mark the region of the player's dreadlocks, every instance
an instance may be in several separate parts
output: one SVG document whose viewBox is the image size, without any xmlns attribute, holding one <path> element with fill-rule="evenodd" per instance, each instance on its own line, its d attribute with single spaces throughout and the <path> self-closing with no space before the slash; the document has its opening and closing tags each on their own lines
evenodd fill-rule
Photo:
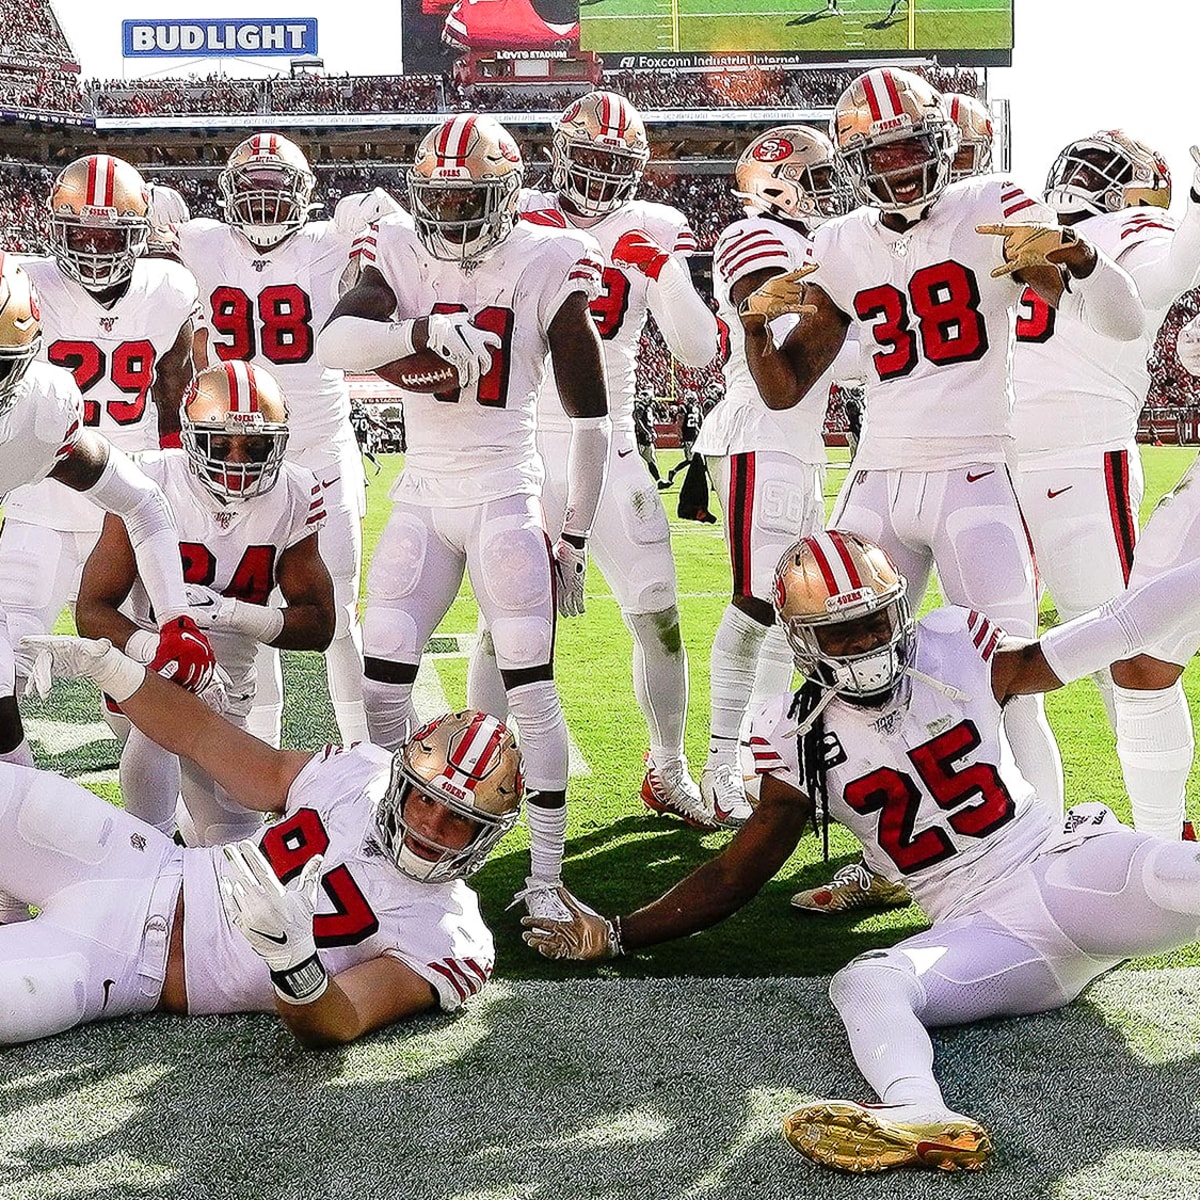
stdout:
<svg viewBox="0 0 1200 1200">
<path fill-rule="evenodd" d="M 823 840 L 824 861 L 829 861 L 829 817 L 827 783 L 828 753 L 825 736 L 824 709 L 837 693 L 810 679 L 804 683 L 794 695 L 787 715 L 797 721 L 797 746 L 799 769 L 805 792 L 811 802 L 814 830 L 818 829 L 818 819 Z"/>
</svg>

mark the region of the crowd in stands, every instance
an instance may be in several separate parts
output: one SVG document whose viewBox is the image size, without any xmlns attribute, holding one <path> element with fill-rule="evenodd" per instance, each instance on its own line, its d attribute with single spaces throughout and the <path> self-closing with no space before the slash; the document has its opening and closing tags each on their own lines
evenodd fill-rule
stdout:
<svg viewBox="0 0 1200 1200">
<path fill-rule="evenodd" d="M 75 58 L 50 4 L 45 0 L 0 0 L 0 58 L 23 61 L 62 64 L 75 63 Z"/>
<path fill-rule="evenodd" d="M 12 68 L 0 72 L 0 108 L 38 113 L 79 117 L 85 113 L 85 102 L 74 76 L 44 67 L 31 67 L 27 69 Z"/>
<path fill-rule="evenodd" d="M 1171 307 L 1156 336 L 1148 360 L 1151 381 L 1146 404 L 1151 408 L 1180 407 L 1192 407 L 1200 405 L 1200 379 L 1192 375 L 1180 365 L 1176 348 L 1177 339 L 1183 326 L 1200 312 L 1200 287 L 1185 293 Z"/>
</svg>

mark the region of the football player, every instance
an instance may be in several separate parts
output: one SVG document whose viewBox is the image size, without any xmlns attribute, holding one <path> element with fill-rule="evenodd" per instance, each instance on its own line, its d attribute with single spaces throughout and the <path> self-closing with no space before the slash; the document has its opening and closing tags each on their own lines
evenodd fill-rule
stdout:
<svg viewBox="0 0 1200 1200">
<path fill-rule="evenodd" d="M 332 582 L 318 550 L 318 533 L 325 521 L 324 495 L 312 472 L 284 460 L 288 436 L 288 411 L 278 384 L 265 370 L 234 360 L 199 372 L 184 397 L 181 449 L 148 454 L 139 459 L 140 468 L 163 489 L 175 520 L 191 614 L 210 639 L 224 677 L 223 715 L 243 729 L 255 694 L 255 657 L 261 644 L 294 650 L 324 650 L 333 635 L 335 612 Z M 219 784 L 193 763 L 179 761 L 138 731 L 129 732 L 121 757 L 121 790 L 125 810 L 172 835 L 181 766 L 183 802 L 189 819 L 188 844 L 211 845 L 249 835 L 261 824 L 261 816 L 230 800 Z M 123 523 L 110 515 L 83 573 L 76 618 L 82 635 L 105 638 L 139 661 L 145 661 L 154 640 L 152 616 Z M 283 606 L 270 603 L 277 589 Z"/>
<path fill-rule="evenodd" d="M 1057 226 L 1053 213 L 1004 176 L 981 176 L 947 186 L 959 132 L 933 87 L 902 69 L 880 68 L 861 75 L 843 93 L 835 107 L 834 138 L 843 175 L 862 207 L 817 229 L 813 241 L 814 275 L 793 281 L 795 307 L 808 308 L 775 364 L 795 370 L 795 395 L 804 395 L 832 361 L 852 320 L 860 323 L 861 371 L 866 380 L 866 416 L 855 462 L 834 508 L 832 523 L 883 544 L 909 582 L 911 607 L 918 609 L 934 565 L 946 600 L 985 612 L 1019 637 L 1036 635 L 1036 583 L 1029 540 L 1006 463 L 1010 448 L 1012 310 L 1027 284 L 1043 299 L 1113 340 L 1133 341 L 1144 331 L 1144 312 L 1130 277 L 1073 231 Z M 1018 762 L 1044 802 L 1058 813 L 1063 795 L 1061 762 L 1039 696 L 1015 699 L 1006 712 L 1006 726 Z M 754 328 L 765 323 L 751 299 L 742 321 Z M 779 279 L 762 302 L 781 307 Z"/>
<path fill-rule="evenodd" d="M 696 247 L 695 235 L 680 210 L 635 196 L 650 153 L 643 119 L 628 101 L 613 92 L 595 91 L 571 103 L 556 122 L 552 142 L 553 192 L 522 191 L 518 203 L 524 220 L 554 228 L 585 231 L 599 242 L 604 261 L 602 292 L 590 304 L 603 347 L 613 431 L 604 490 L 588 544 L 633 637 L 633 681 L 636 698 L 648 725 L 650 746 L 641 796 L 653 810 L 673 812 L 695 825 L 710 826 L 713 819 L 689 773 L 683 746 L 688 690 L 687 658 L 681 637 L 669 524 L 655 484 L 637 450 L 634 427 L 637 351 L 650 312 L 676 360 L 701 368 L 718 352 L 718 328 L 714 316 L 693 285 L 686 258 Z M 567 504 L 572 418 L 565 412 L 553 375 L 547 376 L 538 401 L 537 446 L 547 473 L 542 493 L 548 527 L 561 528 Z M 467 703 L 505 717 L 505 701 L 491 637 L 484 632 L 472 663 Z"/>
<path fill-rule="evenodd" d="M 1017 322 L 1014 373 L 1018 497 L 1029 526 L 1042 580 L 1066 621 L 1116 596 L 1130 582 L 1143 484 L 1135 429 L 1149 386 L 1147 357 L 1166 312 L 1177 297 L 1200 281 L 1200 193 L 1193 191 L 1181 224 L 1168 214 L 1172 185 L 1165 161 L 1155 151 L 1116 129 L 1071 142 L 1057 157 L 1048 176 L 1045 199 L 1061 226 L 1077 231 L 1110 256 L 1133 277 L 1146 312 L 1145 335 L 1129 343 L 1106 338 L 1078 320 L 1055 314 L 1030 288 L 1024 292 Z M 1185 822 L 1184 790 L 1192 760 L 1193 738 L 1191 718 L 1176 664 L 1143 660 L 1115 664 L 1097 678 L 1116 732 L 1118 754 L 1137 829 L 1178 839 Z"/>
<path fill-rule="evenodd" d="M 600 338 L 587 306 L 600 290 L 602 262 L 590 236 L 517 220 L 517 198 L 524 172 L 519 150 L 507 131 L 491 117 L 468 113 L 450 119 L 424 137 L 407 177 L 415 229 L 395 217 L 382 220 L 369 236 L 368 265 L 318 338 L 321 360 L 348 369 L 369 370 L 429 349 L 454 366 L 459 385 L 438 395 L 406 393 L 404 403 L 408 448 L 405 468 L 392 490 L 393 508 L 372 559 L 365 619 L 366 697 L 372 740 L 391 749 L 403 743 L 414 723 L 412 692 L 424 646 L 458 592 L 465 567 L 494 644 L 509 707 L 519 726 L 529 783 L 532 872 L 522 895 L 531 911 L 563 914 L 561 871 L 566 823 L 567 733 L 552 672 L 556 598 L 561 615 L 581 613 L 589 534 L 603 486 L 610 432 Z M 534 440 L 535 405 L 544 380 L 548 352 L 563 407 L 571 419 L 567 495 L 561 526 L 548 530 L 539 497 L 543 473 Z"/>
<path fill-rule="evenodd" d="M 333 309 L 355 234 L 376 217 L 400 208 L 383 190 L 342 198 L 331 221 L 312 220 L 315 177 L 303 152 L 284 136 L 261 132 L 238 144 L 217 180 L 224 221 L 193 219 L 176 228 L 178 255 L 198 279 L 204 323 L 198 339 L 197 366 L 241 360 L 265 367 L 278 379 L 290 404 L 288 459 L 313 470 L 324 489 L 328 521 L 320 538 L 321 552 L 334 581 L 338 620 L 334 638 L 325 654 L 329 690 L 340 734 L 346 744 L 367 737 L 362 702 L 361 631 L 357 615 L 361 553 L 361 523 L 365 510 L 365 475 L 349 419 L 349 389 L 342 372 L 319 363 L 314 352 L 316 334 Z M 266 740 L 278 742 L 282 699 L 278 651 L 267 648 L 260 657 L 258 695 L 249 726 Z"/>
<path fill-rule="evenodd" d="M 222 847 L 181 848 L 160 831 L 56 775 L 0 764 L 0 884 L 41 909 L 32 923 L 0 929 L 0 1044 L 27 1042 L 89 1022 L 158 1010 L 182 1015 L 273 1011 L 306 1048 L 338 1045 L 431 1008 L 454 1011 L 485 985 L 493 969 L 494 943 L 466 879 L 517 819 L 523 791 L 519 754 L 509 732 L 491 716 L 467 712 L 443 715 L 422 728 L 394 755 L 368 744 L 304 753 L 272 749 L 101 640 L 41 638 L 38 684 L 47 689 L 51 675 L 92 677 L 146 735 L 205 770 L 240 804 L 276 818 L 261 835 Z"/>
<path fill-rule="evenodd" d="M 774 698 L 755 717 L 749 744 L 762 789 L 755 813 L 724 851 L 657 900 L 612 921 L 579 906 L 571 926 L 525 918 L 527 940 L 549 958 L 599 959 L 698 932 L 738 910 L 784 865 L 811 820 L 839 820 L 862 840 L 870 867 L 907 885 L 934 925 L 929 930 L 853 960 L 833 977 L 829 994 L 846 1028 L 852 1053 L 881 1105 L 832 1100 L 804 1105 L 783 1122 L 790 1144 L 817 1164 L 854 1172 L 874 1172 L 904 1165 L 976 1169 L 991 1155 L 991 1137 L 982 1124 L 947 1107 L 934 1076 L 929 1028 L 1042 1011 L 1064 1005 L 1124 957 L 1163 952 L 1200 936 L 1200 863 L 1193 848 L 1133 831 L 1094 801 L 1054 815 L 1014 765 L 1001 712 L 1015 696 L 1054 689 L 1140 647 L 1149 636 L 1173 636 L 1194 623 L 1200 559 L 1119 598 L 1110 608 L 1050 631 L 1040 642 L 1014 642 L 980 612 L 947 606 L 914 623 L 907 603 L 908 584 L 884 551 L 852 533 L 831 530 L 800 540 L 779 561 L 775 594 L 777 612 L 806 682 L 799 692 Z"/>
<path fill-rule="evenodd" d="M 60 172 L 49 193 L 52 257 L 22 259 L 22 265 L 37 295 L 41 324 L 40 357 L 71 372 L 83 396 L 83 424 L 129 454 L 178 441 L 180 396 L 191 377 L 192 319 L 198 302 L 195 280 L 179 263 L 143 257 L 150 226 L 147 187 L 139 172 L 123 160 L 99 153 L 76 160 Z M 14 643 L 23 634 L 49 632 L 64 605 L 76 597 L 82 565 L 97 540 L 105 511 L 87 495 L 75 494 L 52 474 L 34 485 L 15 488 L 8 498 L 0 547 L 0 599 Z"/>
<path fill-rule="evenodd" d="M 950 183 L 956 182 L 976 176 L 989 174 L 992 170 L 992 156 L 994 131 L 991 116 L 986 105 L 976 98 L 956 93 L 942 93 L 942 101 L 950 118 L 959 128 L 959 140 L 950 171 Z"/>
<path fill-rule="evenodd" d="M 744 823 L 750 812 L 738 760 L 738 738 L 761 664 L 768 694 L 785 690 L 791 681 L 791 658 L 780 630 L 775 628 L 770 591 L 779 554 L 798 535 L 824 526 L 825 453 L 822 432 L 830 384 L 850 357 L 833 364 L 801 404 L 795 403 L 793 381 L 775 365 L 780 356 L 765 320 L 749 332 L 737 317 L 739 308 L 763 283 L 803 266 L 809 257 L 811 232 L 844 209 L 830 141 L 822 133 L 798 124 L 766 130 L 744 149 L 736 165 L 734 190 L 747 214 L 723 230 L 714 249 L 714 285 L 720 319 L 730 328 L 729 355 L 724 365 L 725 397 L 705 419 L 695 449 L 706 456 L 720 496 L 733 579 L 732 596 L 715 634 L 710 657 L 711 720 L 709 753 L 701 779 L 702 793 L 720 825 Z M 772 408 L 765 407 L 762 397 L 783 387 Z"/>
</svg>

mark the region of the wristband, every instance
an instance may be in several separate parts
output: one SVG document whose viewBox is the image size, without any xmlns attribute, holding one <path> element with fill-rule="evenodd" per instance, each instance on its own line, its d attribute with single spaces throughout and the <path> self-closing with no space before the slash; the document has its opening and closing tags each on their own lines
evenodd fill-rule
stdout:
<svg viewBox="0 0 1200 1200">
<path fill-rule="evenodd" d="M 145 679 L 146 668 L 111 645 L 89 673 L 101 690 L 105 693 L 119 706 L 140 688 Z"/>
<path fill-rule="evenodd" d="M 235 601 L 233 612 L 236 629 L 250 636 L 260 643 L 267 644 L 273 643 L 283 631 L 285 620 L 284 609 L 266 605 L 257 605 L 242 601 Z"/>
<path fill-rule="evenodd" d="M 296 966 L 281 970 L 270 970 L 270 977 L 277 996 L 288 1004 L 301 1005 L 314 1002 L 324 993 L 328 985 L 328 973 L 316 952 Z"/>
<path fill-rule="evenodd" d="M 607 923 L 609 946 L 609 957 L 620 957 L 625 953 L 622 941 L 621 918 L 617 916 Z"/>
<path fill-rule="evenodd" d="M 124 653 L 130 658 L 138 662 L 145 664 L 153 660 L 157 652 L 159 636 L 154 630 L 136 629 L 129 635 L 124 648 Z"/>
</svg>

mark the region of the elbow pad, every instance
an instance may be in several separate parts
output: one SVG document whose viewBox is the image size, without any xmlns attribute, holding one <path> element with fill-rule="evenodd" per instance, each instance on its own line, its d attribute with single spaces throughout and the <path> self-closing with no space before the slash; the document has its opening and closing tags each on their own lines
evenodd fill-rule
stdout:
<svg viewBox="0 0 1200 1200">
<path fill-rule="evenodd" d="M 664 266 L 657 281 L 649 283 L 648 294 L 651 310 L 669 348 L 676 359 L 690 367 L 704 367 L 713 360 L 719 349 L 718 327 L 715 316 L 695 289 L 686 262 L 673 255 Z"/>
<path fill-rule="evenodd" d="M 566 509 L 562 532 L 587 537 L 591 530 L 605 483 L 612 426 L 610 418 L 606 416 L 573 418 L 570 424 L 571 435 L 568 449 Z"/>
<path fill-rule="evenodd" d="M 1200 590 L 1200 561 L 1194 561 L 1164 573 L 1140 587 L 1127 591 L 1098 609 L 1048 631 L 1040 640 L 1043 655 L 1056 676 L 1064 683 L 1083 677 L 1143 651 L 1149 645 L 1194 634 L 1193 649 L 1200 647 L 1200 613 L 1194 608 L 1194 598 Z"/>
<path fill-rule="evenodd" d="M 318 360 L 323 366 L 354 371 L 368 371 L 414 353 L 413 336 L 414 320 L 380 321 L 348 315 L 343 315 L 332 319 L 317 336 L 316 349 Z"/>
<path fill-rule="evenodd" d="M 1058 307 L 1059 311 L 1075 319 L 1102 336 L 1125 342 L 1139 338 L 1145 331 L 1145 308 L 1131 277 L 1102 253 L 1097 251 L 1096 265 L 1090 275 L 1081 279 L 1067 275 Z"/>
<path fill-rule="evenodd" d="M 110 447 L 108 460 L 98 480 L 85 494 L 100 507 L 120 517 L 125 525 L 137 562 L 139 574 L 154 609 L 155 619 L 160 624 L 187 611 L 177 531 L 165 497 L 156 484 L 141 473 L 133 462 L 117 448 Z"/>
</svg>

